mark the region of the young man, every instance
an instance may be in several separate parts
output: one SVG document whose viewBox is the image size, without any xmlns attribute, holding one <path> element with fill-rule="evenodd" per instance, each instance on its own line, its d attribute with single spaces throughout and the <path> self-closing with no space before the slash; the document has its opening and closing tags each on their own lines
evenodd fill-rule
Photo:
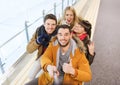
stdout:
<svg viewBox="0 0 120 85">
<path fill-rule="evenodd" d="M 32 81 L 25 85 L 82 85 L 82 82 L 85 81 L 90 81 L 91 79 L 91 71 L 87 60 L 84 53 L 78 48 L 76 43 L 75 42 L 72 38 L 72 34 L 70 29 L 72 29 L 67 25 L 60 25 L 58 28 L 57 34 L 57 38 L 52 41 L 49 45 L 44 54 L 42 55 L 41 60 L 41 65 L 44 71 L 44 73 L 40 75 L 40 77 Z"/>
<path fill-rule="evenodd" d="M 32 53 L 37 50 L 38 50 L 37 57 L 37 58 L 33 66 L 33 69 L 32 67 L 29 75 L 30 80 L 31 79 L 34 79 L 37 75 L 41 68 L 40 63 L 40 57 L 44 52 L 47 47 L 52 36 L 56 35 L 56 31 L 57 19 L 55 15 L 51 14 L 47 14 L 44 18 L 44 24 L 37 28 L 36 32 L 34 33 L 32 38 L 30 42 L 28 43 L 27 47 L 27 51 L 28 53 Z"/>
</svg>

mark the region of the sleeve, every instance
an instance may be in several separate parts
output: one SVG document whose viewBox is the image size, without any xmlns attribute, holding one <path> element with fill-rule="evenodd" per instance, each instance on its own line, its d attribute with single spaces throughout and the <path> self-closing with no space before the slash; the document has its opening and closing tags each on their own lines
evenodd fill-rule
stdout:
<svg viewBox="0 0 120 85">
<path fill-rule="evenodd" d="M 92 64 L 96 53 L 94 51 L 94 55 L 92 55 L 89 53 L 89 49 L 87 45 L 92 42 L 91 41 L 87 36 L 84 41 L 83 41 L 86 48 L 86 54 L 85 52 L 87 60 L 89 61 L 89 65 L 91 65 Z"/>
<path fill-rule="evenodd" d="M 28 53 L 32 53 L 39 48 L 40 44 L 39 46 L 36 42 L 36 32 L 35 32 L 32 37 L 26 48 L 26 49 Z"/>
<path fill-rule="evenodd" d="M 96 53 L 94 51 L 94 55 L 91 55 L 88 51 L 86 55 L 86 56 L 89 62 L 89 66 L 90 65 L 92 64 Z"/>
<path fill-rule="evenodd" d="M 84 53 L 80 53 L 82 54 L 77 54 L 81 56 L 82 57 L 78 59 L 79 63 L 78 61 L 78 67 L 79 68 L 75 69 L 77 74 L 75 77 L 73 77 L 75 80 L 87 82 L 91 80 L 92 79 L 92 75 L 90 67 L 88 62 L 86 58 Z"/>
<path fill-rule="evenodd" d="M 40 60 L 41 66 L 45 72 L 46 70 L 47 65 L 52 65 L 53 58 L 53 54 L 52 53 L 53 47 L 51 43 L 50 43 L 43 55 L 42 55 Z"/>
</svg>

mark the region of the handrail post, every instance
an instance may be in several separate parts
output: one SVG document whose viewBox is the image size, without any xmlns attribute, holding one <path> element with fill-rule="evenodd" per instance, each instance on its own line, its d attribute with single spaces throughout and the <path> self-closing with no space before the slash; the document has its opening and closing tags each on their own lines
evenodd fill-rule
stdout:
<svg viewBox="0 0 120 85">
<path fill-rule="evenodd" d="M 63 14 L 64 2 L 64 0 L 62 0 L 62 14 Z"/>
<path fill-rule="evenodd" d="M 72 7 L 73 5 L 73 0 L 72 1 Z"/>
<path fill-rule="evenodd" d="M 0 56 L 0 69 L 2 73 L 2 74 L 6 72 L 5 71 L 3 67 L 4 64 L 2 63 L 1 58 Z"/>
<path fill-rule="evenodd" d="M 29 38 L 28 29 L 28 24 L 27 26 L 28 21 L 25 21 L 25 29 L 26 33 L 27 43 L 29 42 Z"/>
<path fill-rule="evenodd" d="M 69 0 L 67 0 L 67 4 L 69 7 Z"/>
<path fill-rule="evenodd" d="M 54 3 L 54 14 L 56 17 L 56 3 Z"/>
<path fill-rule="evenodd" d="M 44 21 L 45 11 L 44 9 L 42 13 L 43 15 L 43 19 Z"/>
</svg>

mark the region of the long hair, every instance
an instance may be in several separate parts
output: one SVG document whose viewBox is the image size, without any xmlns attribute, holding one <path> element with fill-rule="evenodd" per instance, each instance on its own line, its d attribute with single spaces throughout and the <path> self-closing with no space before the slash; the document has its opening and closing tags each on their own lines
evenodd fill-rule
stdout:
<svg viewBox="0 0 120 85">
<path fill-rule="evenodd" d="M 78 23 L 83 27 L 84 27 L 84 29 L 87 33 L 89 36 L 89 38 L 91 38 L 91 34 L 92 24 L 87 20 L 83 20 Z"/>
<path fill-rule="evenodd" d="M 64 11 L 62 18 L 59 20 L 58 24 L 61 24 L 61 21 L 64 20 L 65 20 L 65 15 L 67 10 L 68 11 L 69 10 L 73 12 L 74 19 L 73 20 L 71 24 L 70 24 L 72 28 L 75 24 L 75 23 L 79 21 L 75 10 L 72 6 L 67 6 Z"/>
<path fill-rule="evenodd" d="M 70 24 L 72 25 L 76 24 L 74 23 L 78 21 L 78 19 L 75 9 L 71 6 L 69 6 L 65 8 L 63 16 L 63 19 L 65 19 L 66 10 L 67 12 L 69 10 L 73 12 L 73 14 L 74 18 L 72 23 Z"/>
</svg>

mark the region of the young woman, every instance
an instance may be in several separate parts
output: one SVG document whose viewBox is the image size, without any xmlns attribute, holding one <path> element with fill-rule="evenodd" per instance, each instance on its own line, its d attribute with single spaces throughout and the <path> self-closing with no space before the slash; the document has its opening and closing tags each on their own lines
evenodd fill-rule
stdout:
<svg viewBox="0 0 120 85">
<path fill-rule="evenodd" d="M 62 17 L 58 22 L 59 25 L 64 24 L 68 24 L 66 25 L 71 26 L 71 28 L 76 24 L 74 23 L 78 22 L 78 15 L 77 17 L 75 9 L 71 6 L 69 6 L 65 8 L 64 12 Z M 81 19 L 80 16 L 79 19 Z"/>
<path fill-rule="evenodd" d="M 73 32 L 73 36 L 74 36 L 78 37 L 82 42 L 83 40 L 84 45 L 86 49 L 86 56 L 88 60 L 90 65 L 91 65 L 94 59 L 95 54 L 94 49 L 94 43 L 90 40 L 91 34 L 91 27 L 92 29 L 91 23 L 88 22 L 90 21 L 85 20 L 81 20 L 78 24 L 77 22 L 73 28 L 72 27 Z"/>
</svg>

